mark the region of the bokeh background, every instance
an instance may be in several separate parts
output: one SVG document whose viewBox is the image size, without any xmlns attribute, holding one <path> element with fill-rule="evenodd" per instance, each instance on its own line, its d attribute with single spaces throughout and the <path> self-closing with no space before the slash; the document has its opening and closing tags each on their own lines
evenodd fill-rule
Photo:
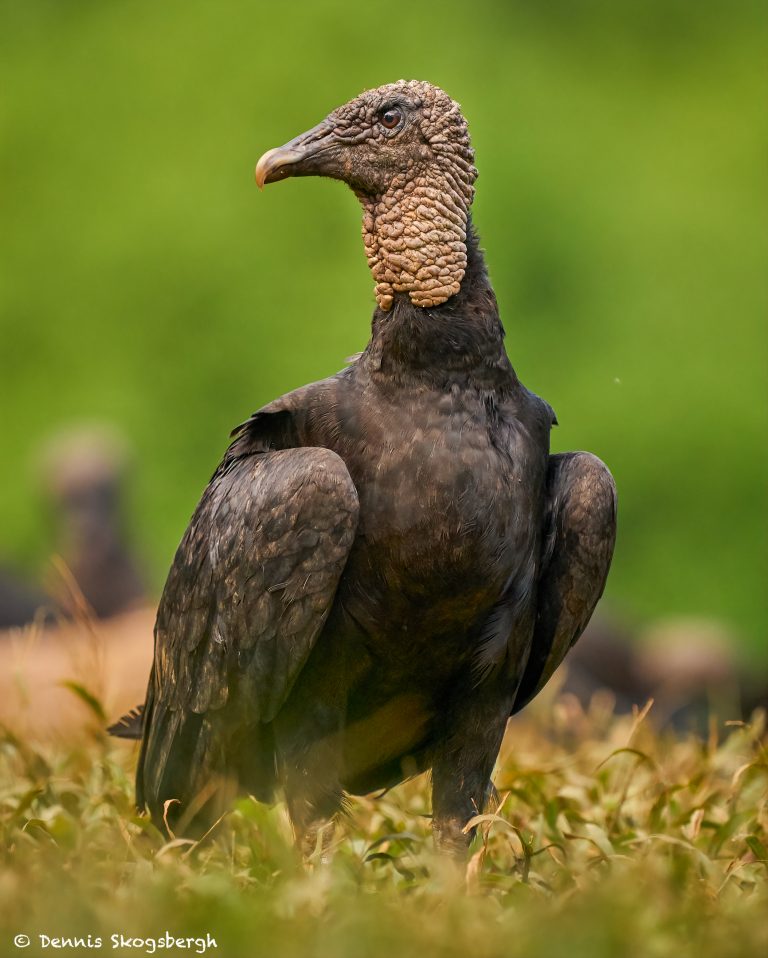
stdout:
<svg viewBox="0 0 768 958">
<path fill-rule="evenodd" d="M 335 371 L 366 342 L 374 297 L 362 250 L 357 202 L 340 184 L 307 179 L 256 191 L 251 172 L 258 155 L 310 126 L 362 89 L 403 77 L 432 80 L 460 101 L 470 122 L 480 175 L 475 213 L 507 330 L 509 353 L 523 382 L 553 405 L 560 420 L 553 449 L 590 448 L 612 467 L 620 492 L 620 536 L 605 603 L 633 624 L 674 616 L 711 617 L 733 631 L 741 656 L 766 663 L 766 252 L 766 20 L 760 2 L 691 0 L 480 0 L 437 4 L 167 0 L 0 0 L 0 561 L 29 578 L 38 576 L 54 549 L 51 517 L 39 489 L 39 449 L 52 433 L 75 422 L 115 423 L 136 452 L 128 532 L 157 594 L 179 539 L 234 425 L 274 396 Z"/>
</svg>

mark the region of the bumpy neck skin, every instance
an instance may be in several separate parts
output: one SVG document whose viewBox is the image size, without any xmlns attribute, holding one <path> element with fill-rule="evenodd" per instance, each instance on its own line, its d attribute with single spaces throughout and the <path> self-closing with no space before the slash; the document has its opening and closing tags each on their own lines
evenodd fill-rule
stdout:
<svg viewBox="0 0 768 958">
<path fill-rule="evenodd" d="M 376 284 L 375 296 L 382 310 L 391 309 L 396 293 L 407 293 L 415 306 L 435 307 L 458 292 L 467 267 L 467 225 L 476 172 L 470 161 L 459 155 L 439 157 L 428 169 L 404 172 L 395 177 L 387 191 L 378 197 L 360 197 L 363 208 L 363 236 L 368 263 Z"/>
<path fill-rule="evenodd" d="M 489 280 L 483 256 L 469 217 L 467 222 L 465 267 L 458 291 L 436 307 L 415 306 L 409 293 L 395 293 L 389 309 L 375 308 L 372 324 L 372 338 L 360 361 L 372 374 L 422 380 L 441 387 L 457 384 L 467 384 L 496 389 L 514 385 L 517 380 L 504 348 L 504 330 L 500 320 L 496 298 Z"/>
<path fill-rule="evenodd" d="M 397 293 L 407 293 L 414 306 L 436 307 L 458 292 L 467 267 L 467 227 L 477 174 L 467 126 L 458 104 L 441 91 L 427 83 L 402 84 L 421 106 L 421 142 L 412 143 L 405 168 L 392 177 L 382 192 L 374 196 L 358 193 L 363 209 L 363 236 L 368 262 L 376 284 L 375 295 L 379 306 L 385 311 L 391 308 Z"/>
</svg>

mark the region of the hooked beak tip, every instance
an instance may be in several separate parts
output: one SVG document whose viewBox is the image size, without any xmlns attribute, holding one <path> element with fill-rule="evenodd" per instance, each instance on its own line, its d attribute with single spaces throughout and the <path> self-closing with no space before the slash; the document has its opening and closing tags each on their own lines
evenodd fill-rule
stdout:
<svg viewBox="0 0 768 958">
<path fill-rule="evenodd" d="M 279 164 L 274 163 L 274 157 L 279 151 L 279 149 L 271 149 L 260 157 L 255 168 L 255 181 L 258 188 L 263 191 L 264 186 L 268 181 L 269 174 L 275 170 Z"/>
<path fill-rule="evenodd" d="M 325 153 L 332 133 L 327 122 L 323 123 L 283 145 L 265 152 L 257 162 L 254 173 L 256 185 L 261 189 L 267 184 L 279 181 L 293 176 L 324 175 L 323 163 L 318 161 L 319 156 Z"/>
</svg>

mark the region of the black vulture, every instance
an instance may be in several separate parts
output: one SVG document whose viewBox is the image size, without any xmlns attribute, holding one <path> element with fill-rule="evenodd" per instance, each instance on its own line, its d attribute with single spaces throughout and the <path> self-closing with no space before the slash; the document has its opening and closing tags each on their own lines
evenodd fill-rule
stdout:
<svg viewBox="0 0 768 958">
<path fill-rule="evenodd" d="M 60 552 L 79 592 L 92 612 L 99 618 L 108 618 L 138 607 L 146 598 L 138 559 L 133 553 L 126 528 L 127 492 L 131 469 L 131 456 L 124 438 L 110 428 L 83 427 L 67 431 L 55 437 L 45 449 L 45 482 L 56 519 Z M 59 597 L 58 606 L 64 616 L 71 615 L 78 602 L 65 592 Z"/>
<path fill-rule="evenodd" d="M 146 599 L 142 579 L 125 530 L 126 492 L 130 459 L 125 441 L 111 429 L 75 426 L 47 440 L 39 458 L 42 483 L 47 500 L 45 504 L 56 526 L 55 553 L 63 559 L 64 574 L 48 575 L 46 587 L 27 584 L 9 569 L 0 567 L 0 630 L 35 623 L 47 625 L 82 614 L 84 601 L 86 610 L 102 620 L 136 608 Z"/>
<path fill-rule="evenodd" d="M 431 768 L 434 833 L 438 846 L 461 856 L 470 839 L 463 829 L 492 793 L 491 776 L 508 719 L 541 689 L 584 628 L 604 588 L 615 539 L 616 496 L 613 478 L 600 460 L 588 453 L 549 454 L 553 409 L 523 386 L 506 356 L 497 305 L 470 217 L 476 171 L 465 120 L 457 103 L 429 82 L 401 81 L 362 93 L 307 132 L 261 157 L 255 171 L 259 187 L 290 177 L 314 175 L 344 180 L 362 203 L 365 252 L 376 284 L 372 336 L 364 352 L 338 374 L 288 393 L 257 411 L 233 432 L 233 441 L 205 491 L 175 557 L 158 610 L 153 664 L 142 721 L 127 717 L 117 734 L 143 733 L 137 776 L 137 801 L 160 823 L 164 812 L 181 831 L 204 828 L 238 789 L 267 802 L 282 790 L 300 847 L 307 851 L 342 806 L 346 794 L 366 794 Z"/>
</svg>

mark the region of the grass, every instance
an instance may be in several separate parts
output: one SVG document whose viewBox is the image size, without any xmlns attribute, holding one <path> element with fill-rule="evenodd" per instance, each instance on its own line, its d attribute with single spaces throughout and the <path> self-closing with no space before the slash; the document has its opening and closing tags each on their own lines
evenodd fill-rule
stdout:
<svg viewBox="0 0 768 958">
<path fill-rule="evenodd" d="M 13 954 L 12 937 L 23 932 L 33 939 L 25 954 L 50 953 L 37 936 L 89 935 L 104 942 L 87 953 L 146 954 L 152 945 L 113 949 L 111 934 L 145 938 L 213 935 L 218 947 L 208 953 L 232 956 L 484 956 L 686 956 L 723 958 L 767 953 L 768 773 L 764 716 L 756 714 L 750 724 L 712 724 L 708 739 L 655 732 L 650 715 L 614 716 L 609 699 L 596 696 L 587 712 L 567 696 L 551 698 L 511 724 L 495 777 L 502 801 L 494 813 L 478 817 L 478 832 L 466 870 L 456 871 L 433 855 L 430 833 L 428 783 L 422 776 L 379 798 L 356 799 L 337 837 L 332 862 L 304 867 L 296 860 L 283 807 L 266 808 L 246 798 L 239 801 L 214 838 L 197 845 L 160 832 L 132 809 L 133 750 L 98 733 L 69 747 L 33 746 L 6 731 L 0 739 L 0 823 L 3 864 L 0 874 L 0 954 Z"/>
</svg>

